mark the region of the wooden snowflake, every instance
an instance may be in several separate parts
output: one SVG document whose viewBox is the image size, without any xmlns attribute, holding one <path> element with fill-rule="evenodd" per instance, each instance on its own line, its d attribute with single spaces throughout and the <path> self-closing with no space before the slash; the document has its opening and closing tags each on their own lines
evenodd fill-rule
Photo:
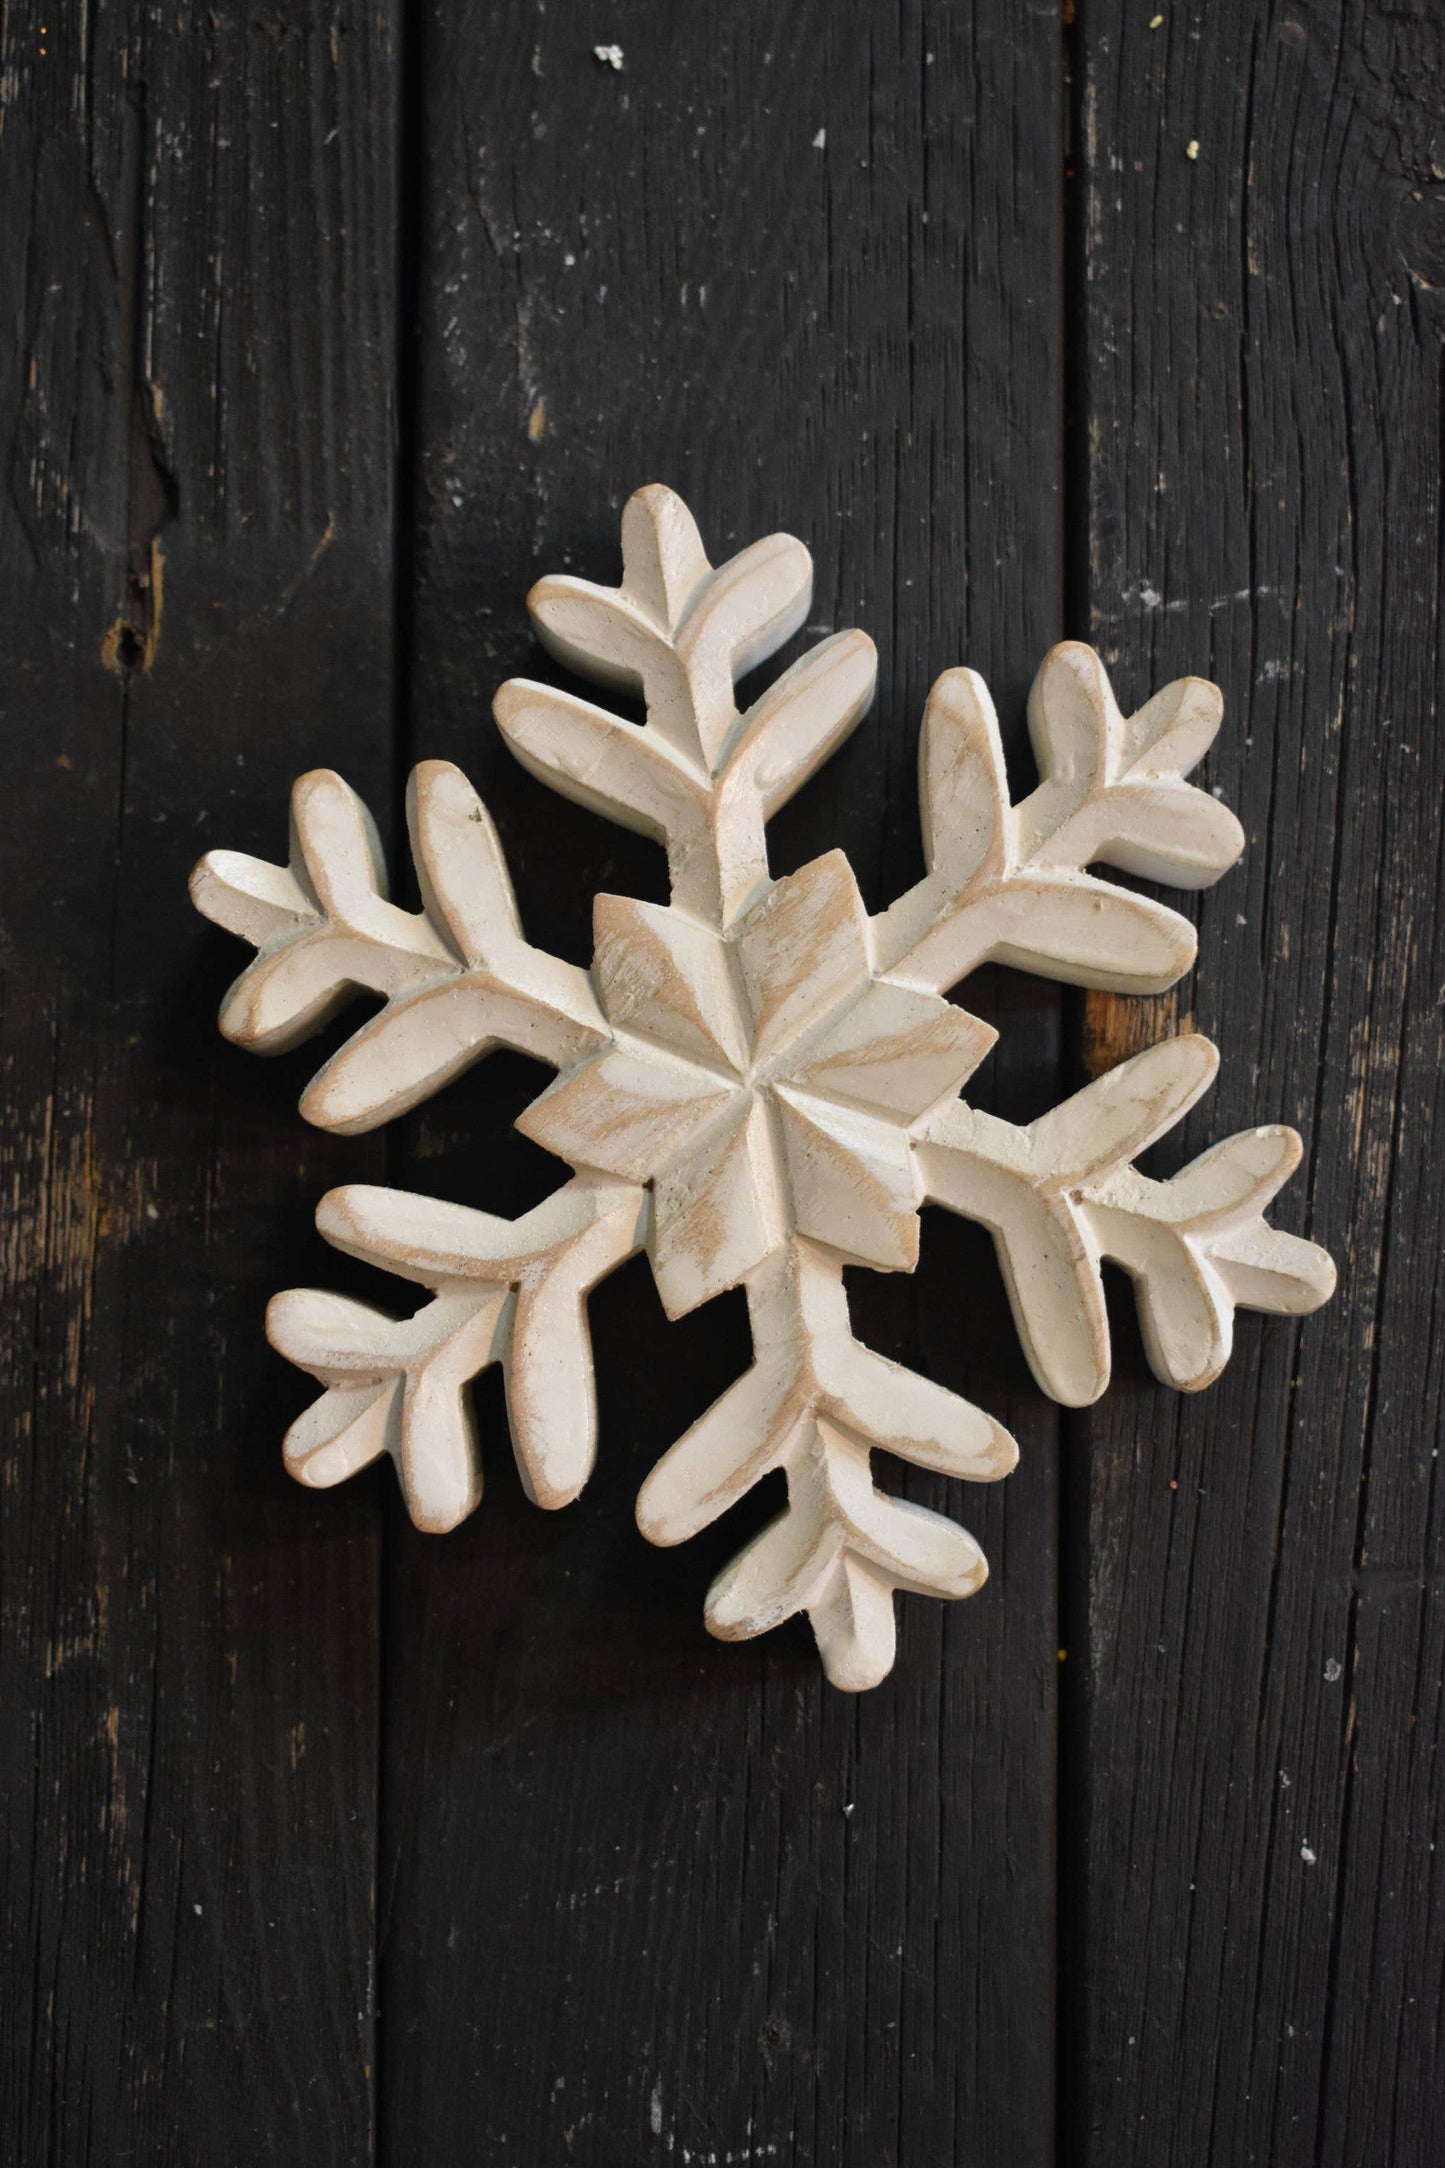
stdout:
<svg viewBox="0 0 1445 2168">
<path fill-rule="evenodd" d="M 992 1481 L 1015 1465 L 1015 1441 L 986 1413 L 854 1340 L 843 1283 L 844 1265 L 913 1270 L 923 1202 L 991 1229 L 1028 1360 L 1043 1390 L 1069 1406 L 1092 1402 L 1109 1380 L 1109 1341 L 1100 1265 L 1111 1257 L 1134 1277 L 1149 1358 L 1160 1379 L 1188 1391 L 1212 1382 L 1229 1356 L 1235 1305 L 1299 1314 L 1327 1299 L 1335 1277 L 1327 1254 L 1261 1217 L 1301 1154 L 1296 1133 L 1273 1125 L 1231 1137 L 1164 1182 L 1131 1165 L 1209 1087 L 1218 1055 L 1192 1034 L 1155 1045 L 1023 1128 L 972 1108 L 958 1096 L 997 1034 L 943 996 L 988 958 L 1076 984 L 1155 994 L 1192 965 L 1194 929 L 1162 904 L 1085 872 L 1095 862 L 1193 889 L 1218 879 L 1244 846 L 1233 814 L 1186 781 L 1221 720 L 1218 689 L 1188 677 L 1123 716 L 1097 655 L 1075 642 L 1051 650 L 1030 693 L 1029 723 L 1042 781 L 1012 805 L 991 700 L 976 673 L 950 669 L 928 696 L 920 752 L 926 877 L 873 919 L 836 850 L 776 882 L 768 872 L 765 823 L 850 733 L 873 699 L 876 653 L 860 630 L 824 639 L 740 714 L 734 684 L 802 626 L 812 595 L 811 557 L 796 539 L 773 535 L 714 570 L 683 502 L 656 485 L 634 495 L 622 516 L 622 586 L 546 577 L 527 599 L 541 641 L 575 672 L 643 697 L 643 725 L 539 682 L 503 684 L 495 717 L 516 757 L 554 789 L 666 845 L 671 904 L 598 896 L 590 974 L 526 943 L 494 825 L 461 772 L 439 761 L 415 769 L 407 808 L 423 910 L 394 907 L 371 817 L 338 775 L 316 771 L 294 785 L 290 866 L 213 851 L 192 876 L 196 906 L 258 950 L 222 1005 L 225 1036 L 262 1053 L 294 1045 L 360 990 L 386 1003 L 326 1064 L 303 1095 L 302 1114 L 325 1129 L 359 1133 L 413 1107 L 498 1044 L 520 1049 L 559 1072 L 517 1125 L 575 1171 L 554 1195 L 515 1222 L 392 1189 L 348 1184 L 322 1199 L 317 1225 L 333 1245 L 431 1291 L 409 1318 L 315 1289 L 279 1294 L 267 1316 L 271 1342 L 326 1389 L 287 1433 L 285 1461 L 302 1482 L 325 1487 L 390 1453 L 418 1527 L 449 1530 L 479 1503 L 483 1474 L 468 1385 L 491 1362 L 503 1364 L 513 1448 L 530 1497 L 549 1509 L 574 1500 L 594 1463 L 597 1423 L 585 1298 L 602 1276 L 643 1248 L 670 1317 L 745 1286 L 754 1364 L 663 1457 L 642 1486 L 637 1519 L 652 1542 L 683 1542 L 780 1467 L 788 1505 L 710 1588 L 706 1624 L 721 1638 L 750 1637 L 806 1610 L 830 1680 L 849 1690 L 876 1684 L 894 1661 L 894 1590 L 963 1597 L 986 1578 L 984 1556 L 962 1527 L 874 1488 L 873 1447 L 956 1477 Z"/>
</svg>

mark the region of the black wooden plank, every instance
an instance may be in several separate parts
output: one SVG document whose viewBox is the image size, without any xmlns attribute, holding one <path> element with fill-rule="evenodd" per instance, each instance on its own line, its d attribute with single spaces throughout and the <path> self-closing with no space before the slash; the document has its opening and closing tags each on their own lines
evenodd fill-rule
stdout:
<svg viewBox="0 0 1445 2168">
<path fill-rule="evenodd" d="M 290 774 L 330 758 L 383 801 L 390 781 L 391 416 L 396 69 L 389 9 L 341 3 L 274 10 L 44 7 L 4 10 L 0 295 L 7 486 L 0 508 L 4 913 L 5 1404 L 0 1612 L 0 2155 L 13 2162 L 365 2160 L 372 2140 L 370 1983 L 378 1707 L 376 1491 L 310 1502 L 279 1466 L 295 1384 L 261 1342 L 264 1297 L 310 1260 L 309 1211 L 328 1180 L 380 1163 L 374 1147 L 335 1148 L 304 1132 L 293 1106 L 301 1065 L 267 1068 L 221 1046 L 213 1013 L 239 954 L 188 911 L 186 872 L 207 843 L 283 851 Z"/>
<path fill-rule="evenodd" d="M 987 1546 L 996 1578 L 970 1606 L 903 1603 L 897 1673 L 857 1703 L 823 1685 L 804 1629 L 741 1649 L 709 1643 L 700 1624 L 706 1583 L 741 1531 L 654 1553 L 635 1534 L 631 1503 L 646 1467 L 748 1359 L 739 1297 L 668 1328 L 640 1266 L 596 1296 L 604 1463 L 578 1506 L 548 1518 L 523 1503 L 490 1401 L 489 1495 L 472 1523 L 439 1545 L 399 1527 L 389 1573 L 382 1951 L 384 2157 L 501 2163 L 742 2160 L 838 2164 L 1053 2157 L 1054 1418 L 1022 1381 L 988 1248 L 954 1226 L 930 1228 L 918 1282 L 855 1277 L 855 1315 L 875 1344 L 980 1397 L 1020 1431 L 1024 1467 L 995 1494 L 912 1482 L 913 1494 L 960 1508 Z M 869 626 L 883 649 L 882 699 L 857 740 L 776 828 L 781 867 L 842 841 L 876 904 L 918 864 L 915 764 L 920 701 L 937 670 L 965 658 L 991 674 L 1009 718 L 1061 618 L 1060 41 L 1055 11 L 1007 7 L 652 6 L 627 1 L 542 13 L 431 5 L 422 15 L 421 448 L 411 749 L 462 761 L 500 818 L 532 937 L 586 962 L 594 890 L 659 894 L 660 862 L 646 845 L 567 806 L 517 770 L 486 719 L 491 690 L 510 670 L 536 669 L 521 602 L 534 575 L 565 566 L 613 577 L 620 503 L 643 480 L 665 479 L 693 501 L 715 556 L 781 524 L 809 539 L 819 566 L 815 621 Z M 557 1170 L 506 1130 L 538 1073 L 493 1059 L 418 1119 L 408 1183 L 514 1212 L 556 1184 Z M 986 991 L 1009 1035 L 997 1072 L 1017 1103 L 1053 1097 L 1059 1065 L 1056 994 L 1034 985 Z M 616 42 L 620 72 L 592 54 Z"/>
<path fill-rule="evenodd" d="M 1342 1267 L 1336 1304 L 1298 1331 L 1277 1320 L 1244 1320 L 1226 1379 L 1184 1404 L 1134 1378 L 1076 1428 L 1090 1518 L 1078 1670 L 1069 1665 L 1066 1802 L 1083 1835 L 1067 1909 L 1066 2036 L 1078 2045 L 1069 2091 L 1070 2160 L 1396 2168 L 1438 2158 L 1445 1900 L 1437 1857 L 1441 1704 L 1440 1356 L 1434 1333 L 1445 1195 L 1429 1142 L 1440 1091 L 1441 284 L 1439 149 L 1445 106 L 1445 40 L 1432 0 L 1396 7 L 1229 4 L 1081 10 L 1079 34 L 1084 452 L 1088 478 L 1087 623 L 1130 694 L 1195 668 L 1223 684 L 1228 721 L 1208 774 L 1242 812 L 1251 845 L 1244 866 L 1201 904 L 1202 967 L 1181 1001 L 1226 1052 L 1220 1085 L 1189 1127 L 1195 1143 L 1255 1120 L 1292 1119 L 1306 1132 L 1309 1158 L 1278 1216 L 1330 1243 Z M 1095 1035 L 1115 1046 L 1119 1016 L 1097 1003 Z"/>
</svg>

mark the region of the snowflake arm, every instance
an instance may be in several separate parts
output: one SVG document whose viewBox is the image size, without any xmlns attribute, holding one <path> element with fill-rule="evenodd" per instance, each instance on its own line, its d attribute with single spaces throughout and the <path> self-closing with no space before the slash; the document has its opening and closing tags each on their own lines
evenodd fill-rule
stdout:
<svg viewBox="0 0 1445 2168">
<path fill-rule="evenodd" d="M 875 933 L 879 967 L 905 980 L 944 992 L 989 958 L 1070 983 L 1129 993 L 1158 993 L 1191 967 L 1198 943 L 1191 923 L 1159 902 L 1089 875 L 1083 869 L 1096 860 L 1189 889 L 1210 884 L 1232 865 L 1245 844 L 1238 821 L 1219 801 L 1182 780 L 1212 742 L 1222 714 L 1218 688 L 1193 677 L 1175 682 L 1127 719 L 1121 714 L 1097 654 L 1078 643 L 1063 643 L 1046 656 L 1030 694 L 1029 721 L 1042 782 L 1018 807 L 1010 801 L 997 718 L 984 682 L 971 670 L 949 670 L 934 685 L 926 707 L 920 749 L 920 790 L 928 874 L 878 918 Z"/>
<path fill-rule="evenodd" d="M 525 943 L 499 839 L 488 814 L 464 776 L 447 762 L 426 762 L 413 771 L 408 793 L 408 820 L 424 909 L 410 914 L 389 903 L 384 861 L 374 823 L 359 797 L 330 770 L 301 776 L 292 792 L 292 851 L 287 869 L 228 850 L 207 853 L 192 875 L 191 894 L 202 913 L 257 947 L 257 957 L 230 989 L 220 1010 L 223 1034 L 254 1051 L 279 1054 L 311 1034 L 361 990 L 385 995 L 386 1007 L 339 1049 L 311 1082 L 301 1102 L 306 1119 L 342 1134 L 369 1130 L 418 1104 L 495 1045 L 506 1044 L 560 1067 L 606 1040 L 606 1028 L 586 973 Z"/>
<path fill-rule="evenodd" d="M 894 1653 L 893 1591 L 900 1589 L 955 1598 L 973 1593 L 987 1576 L 984 1556 L 968 1533 L 944 1517 L 876 1490 L 869 1467 L 869 1448 L 880 1447 L 929 1469 L 981 1482 L 1001 1478 L 1017 1463 L 1017 1447 L 1009 1434 L 978 1408 L 857 1343 L 851 1333 L 840 1258 L 834 1253 L 799 1239 L 747 1282 L 755 1363 L 664 1456 L 641 1487 L 638 1522 L 648 1540 L 670 1546 L 700 1532 L 772 1471 L 783 1469 L 789 1490 L 786 1508 L 720 1575 L 708 1593 L 705 1623 L 720 1639 L 752 1638 L 802 1610 L 809 1615 L 829 1680 L 848 1691 L 871 1687 L 891 1669 Z"/>
<path fill-rule="evenodd" d="M 876 651 L 865 633 L 851 630 L 828 638 L 803 657 L 742 714 L 735 705 L 734 682 L 782 644 L 802 624 L 812 597 L 812 559 L 801 543 L 780 534 L 753 545 L 714 572 L 689 513 L 674 493 L 654 485 L 635 493 L 622 516 L 624 578 L 617 590 L 569 577 L 544 578 L 527 598 L 538 636 L 551 652 L 582 675 L 644 695 L 647 720 L 640 726 L 546 684 L 514 679 L 501 686 L 493 706 L 498 724 L 519 761 L 560 793 L 666 844 L 674 907 L 720 929 L 730 926 L 768 886 L 765 824 L 851 732 L 871 704 L 876 684 Z"/>
<path fill-rule="evenodd" d="M 483 1487 L 480 1448 L 466 1387 L 490 1363 L 503 1363 L 512 1443 L 524 1485 L 535 1503 L 553 1509 L 578 1496 L 596 1458 L 596 1407 L 584 1298 L 597 1282 L 643 1245 L 649 1205 L 638 1187 L 578 1177 L 514 1223 L 450 1203 L 383 1188 L 353 1185 L 328 1193 L 317 1210 L 317 1226 L 333 1247 L 429 1288 L 433 1299 L 411 1318 L 397 1320 L 367 1304 L 318 1290 L 294 1289 L 273 1298 L 266 1325 L 274 1346 L 328 1389 L 292 1426 L 283 1449 L 290 1471 L 311 1486 L 329 1487 L 388 1452 L 397 1464 L 411 1518 L 429 1533 L 450 1530 L 478 1505 Z"/>
<path fill-rule="evenodd" d="M 1162 1382 L 1193 1392 L 1213 1382 L 1229 1359 L 1235 1305 L 1295 1315 L 1312 1311 L 1329 1298 L 1336 1280 L 1331 1258 L 1316 1245 L 1269 1227 L 1261 1213 L 1299 1161 L 1300 1139 L 1286 1127 L 1259 1128 L 1228 1138 L 1166 1182 L 1143 1177 L 1129 1162 L 1174 1125 L 1213 1082 L 1219 1054 L 1201 1035 L 1187 1035 L 1161 1042 L 1118 1066 L 1024 1129 L 955 1101 L 926 1125 L 916 1149 L 927 1197 L 992 1230 L 1024 1350 L 1040 1386 L 1063 1405 L 1083 1406 L 1099 1398 L 1109 1381 L 1109 1336 L 1100 1262 L 1107 1257 L 1123 1265 L 1134 1278 L 1150 1365 Z"/>
</svg>

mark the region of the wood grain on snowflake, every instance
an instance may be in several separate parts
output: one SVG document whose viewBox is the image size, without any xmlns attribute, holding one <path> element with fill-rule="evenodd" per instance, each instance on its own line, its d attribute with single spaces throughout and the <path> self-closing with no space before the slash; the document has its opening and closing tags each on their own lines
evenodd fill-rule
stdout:
<svg viewBox="0 0 1445 2168">
<path fill-rule="evenodd" d="M 682 501 L 654 485 L 625 508 L 621 587 L 548 577 L 528 597 L 540 639 L 569 668 L 643 699 L 644 724 L 540 683 L 512 680 L 497 693 L 496 720 L 519 760 L 556 790 L 665 844 L 671 904 L 599 896 L 590 975 L 526 943 L 496 832 L 464 776 L 441 761 L 416 770 L 407 807 L 423 910 L 393 907 L 368 812 L 336 775 L 313 773 L 295 785 L 290 867 L 216 851 L 192 877 L 197 907 L 258 948 L 221 1009 L 224 1032 L 261 1052 L 295 1044 L 360 989 L 386 1002 L 312 1080 L 301 1110 L 323 1128 L 360 1132 L 414 1106 L 498 1044 L 521 1049 L 559 1072 L 517 1126 L 575 1171 L 563 1189 L 516 1223 L 387 1189 L 341 1189 L 322 1201 L 317 1224 L 336 1246 L 429 1288 L 433 1299 L 410 1320 L 308 1289 L 275 1298 L 270 1338 L 327 1389 L 288 1434 L 286 1461 L 306 1483 L 329 1485 L 389 1452 L 419 1527 L 449 1529 L 479 1502 L 483 1474 L 466 1389 L 488 1363 L 503 1364 L 514 1448 L 530 1495 L 544 1507 L 569 1503 L 587 1479 L 597 1440 L 585 1295 L 609 1271 L 644 1245 L 669 1316 L 746 1287 L 755 1364 L 666 1454 L 641 1489 L 638 1523 L 655 1543 L 685 1541 L 776 1469 L 787 1477 L 786 1510 L 713 1584 L 706 1623 L 724 1639 L 753 1635 L 805 1610 L 832 1681 L 851 1690 L 877 1683 L 894 1661 L 893 1592 L 968 1595 L 987 1575 L 978 1545 L 950 1520 L 877 1491 L 869 1469 L 874 1447 L 976 1482 L 1008 1473 L 1015 1442 L 981 1410 L 860 1346 L 849 1329 L 844 1264 L 913 1270 L 921 1204 L 933 1202 L 990 1228 L 1033 1374 L 1054 1399 L 1082 1406 L 1108 1384 L 1110 1348 L 1100 1263 L 1112 1258 L 1133 1275 L 1150 1363 L 1185 1391 L 1209 1384 L 1228 1358 L 1235 1305 L 1302 1314 L 1332 1292 L 1331 1260 L 1261 1216 L 1300 1155 L 1295 1133 L 1271 1126 L 1228 1139 L 1165 1182 L 1132 1165 L 1207 1089 L 1218 1063 L 1209 1041 L 1189 1035 L 1151 1047 L 1024 1128 L 973 1109 L 957 1096 L 995 1041 L 992 1029 L 943 997 L 988 958 L 1092 988 L 1157 994 L 1193 963 L 1195 932 L 1176 912 L 1084 870 L 1095 862 L 1190 889 L 1214 881 L 1244 847 L 1234 815 L 1187 781 L 1221 721 L 1217 689 L 1185 678 L 1125 717 L 1092 650 L 1067 642 L 1046 656 L 1029 701 L 1039 787 L 1012 805 L 988 690 L 971 670 L 946 671 L 928 696 L 920 755 L 926 875 L 873 920 L 837 851 L 775 882 L 768 872 L 765 823 L 858 723 L 874 694 L 875 651 L 856 630 L 823 640 L 740 714 L 733 686 L 800 628 L 811 602 L 811 559 L 799 541 L 774 535 L 714 571 Z"/>
</svg>

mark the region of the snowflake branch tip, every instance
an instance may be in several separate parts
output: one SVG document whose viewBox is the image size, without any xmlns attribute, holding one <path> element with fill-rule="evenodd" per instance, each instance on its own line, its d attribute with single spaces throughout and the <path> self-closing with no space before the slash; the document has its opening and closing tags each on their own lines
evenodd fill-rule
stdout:
<svg viewBox="0 0 1445 2168">
<path fill-rule="evenodd" d="M 365 988 L 388 996 L 446 971 L 455 962 L 442 935 L 421 916 L 400 911 L 389 902 L 383 853 L 372 816 L 356 793 L 333 771 L 319 770 L 300 776 L 291 793 L 291 851 L 286 869 L 226 850 L 203 857 L 191 877 L 191 897 L 201 913 L 256 946 L 257 958 L 230 988 L 221 1007 L 221 1029 L 227 1037 L 260 1053 L 281 1053 L 313 1033 L 358 991 Z"/>
<path fill-rule="evenodd" d="M 987 1578 L 987 1562 L 973 1538 L 955 1523 L 924 1508 L 879 1493 L 847 1441 L 823 1435 L 811 1477 L 798 1482 L 797 1499 L 711 1584 L 704 1617 L 709 1631 L 722 1640 L 753 1638 L 801 1611 L 808 1612 L 827 1678 L 842 1691 L 863 1691 L 879 1683 L 892 1668 L 896 1653 L 895 1592 L 903 1591 L 956 1600 L 976 1593 Z"/>
<path fill-rule="evenodd" d="M 649 485 L 629 499 L 622 521 L 624 577 L 616 590 L 569 576 L 544 576 L 527 597 L 539 639 L 561 662 L 589 677 L 643 695 L 650 729 L 705 772 L 736 719 L 732 685 L 798 631 L 812 602 L 812 559 L 804 545 L 786 533 L 755 542 L 715 571 L 709 563 L 693 518 L 681 499 L 661 485 Z"/>
<path fill-rule="evenodd" d="M 368 1304 L 314 1290 L 292 1290 L 272 1300 L 267 1333 L 276 1349 L 328 1388 L 292 1427 L 284 1447 L 287 1464 L 304 1483 L 329 1487 L 387 1452 L 397 1464 L 411 1518 L 425 1531 L 449 1530 L 476 1507 L 483 1491 L 480 1449 L 467 1387 L 490 1363 L 503 1363 L 513 1449 L 528 1496 L 547 1509 L 566 1505 L 580 1493 L 596 1457 L 596 1408 L 585 1298 L 598 1281 L 639 1248 L 646 1235 L 647 1198 L 639 1188 L 578 1178 L 515 1222 L 409 1193 L 356 1184 L 328 1193 L 317 1212 L 317 1226 L 333 1247 L 431 1289 L 433 1299 L 412 1317 L 398 1320 Z"/>
<path fill-rule="evenodd" d="M 927 876 L 878 919 L 876 933 L 880 965 L 902 978 L 944 990 L 990 958 L 1071 983 L 1127 993 L 1161 992 L 1195 960 L 1196 935 L 1188 921 L 1162 904 L 1086 873 L 1095 861 L 1191 888 L 1209 884 L 1231 865 L 1244 845 L 1238 822 L 1213 796 L 1182 782 L 1218 729 L 1218 689 L 1194 678 L 1167 687 L 1134 716 L 1122 717 L 1097 654 L 1078 643 L 1064 643 L 1045 657 L 1030 696 L 1030 724 L 1042 780 L 1022 805 L 1011 804 L 996 713 L 983 680 L 964 668 L 945 672 L 928 697 L 920 748 L 920 784 Z"/>
<path fill-rule="evenodd" d="M 811 557 L 801 543 L 783 534 L 755 543 L 717 570 L 710 567 L 691 516 L 673 493 L 654 485 L 631 498 L 623 516 L 624 578 L 616 590 L 565 575 L 541 579 L 527 598 L 539 637 L 551 653 L 584 676 L 643 696 L 647 718 L 640 727 L 590 702 L 530 680 L 509 680 L 496 695 L 494 716 L 516 755 L 531 772 L 569 798 L 662 841 L 668 852 L 675 904 L 713 924 L 729 925 L 767 886 L 765 823 L 847 736 L 871 704 L 876 684 L 877 654 L 866 635 L 856 629 L 831 636 L 799 660 L 743 714 L 736 708 L 735 682 L 792 636 L 806 616 L 812 593 Z"/>
<path fill-rule="evenodd" d="M 301 1102 L 306 1119 L 342 1134 L 365 1131 L 413 1107 L 499 1043 L 560 1066 L 597 1045 L 606 1032 L 586 974 L 525 943 L 497 831 L 466 778 L 447 762 L 427 762 L 414 771 L 408 791 L 408 821 L 423 900 L 422 912 L 407 913 L 389 902 L 384 859 L 372 818 L 355 792 L 330 770 L 300 778 L 292 793 L 292 850 L 287 869 L 233 852 L 208 853 L 192 874 L 192 899 L 204 914 L 254 944 L 259 954 L 225 997 L 220 1019 L 225 1036 L 255 1051 L 279 1054 L 312 1033 L 360 992 L 381 994 L 387 1005 L 343 1045 L 312 1081 Z"/>
<path fill-rule="evenodd" d="M 1030 733 L 1042 781 L 1019 809 L 1022 849 L 1041 863 L 1080 866 L 1098 862 L 1184 890 L 1208 887 L 1235 863 L 1245 847 L 1244 833 L 1232 811 L 1212 795 L 1182 781 L 1212 745 L 1223 715 L 1219 687 L 1193 676 L 1166 685 L 1132 716 L 1123 716 L 1097 652 L 1080 642 L 1064 642 L 1049 651 L 1036 677 L 1027 703 Z"/>
<path fill-rule="evenodd" d="M 1266 1225 L 1261 1213 L 1298 1161 L 1300 1140 L 1288 1129 L 1255 1130 L 1224 1141 L 1165 1183 L 1142 1176 L 1130 1162 L 1176 1123 L 1212 1083 L 1219 1057 L 1208 1039 L 1189 1034 L 1146 1049 L 1023 1129 L 956 1102 L 929 1123 L 917 1150 L 927 1197 L 991 1229 L 1025 1353 L 1041 1386 L 1063 1405 L 1087 1405 L 1101 1395 L 1110 1377 L 1109 1333 L 1100 1263 L 1107 1257 L 1122 1264 L 1135 1280 L 1147 1352 L 1158 1377 L 1180 1389 L 1196 1390 L 1213 1381 L 1229 1358 L 1236 1305 L 1301 1314 L 1328 1299 L 1335 1277 L 1326 1252 Z"/>
<path fill-rule="evenodd" d="M 1225 1139 L 1166 1182 L 1154 1182 L 1131 1167 L 1123 1167 L 1090 1190 L 1086 1203 L 1090 1228 L 1101 1254 L 1123 1265 L 1135 1282 L 1146 1352 L 1156 1376 L 1184 1391 L 1198 1391 L 1213 1382 L 1229 1360 L 1236 1307 L 1300 1316 L 1320 1308 L 1335 1291 L 1336 1273 L 1330 1254 L 1312 1242 L 1268 1226 L 1262 1212 L 1300 1161 L 1302 1144 L 1293 1129 L 1277 1126 L 1250 1130 Z"/>
<path fill-rule="evenodd" d="M 704 1614 L 709 1630 L 723 1639 L 752 1638 L 802 1610 L 811 1615 L 829 1678 L 848 1688 L 873 1684 L 893 1663 L 892 1591 L 899 1589 L 955 1598 L 974 1593 L 987 1571 L 975 1540 L 951 1521 L 877 1491 L 868 1457 L 876 1447 L 930 1469 L 977 1481 L 996 1481 L 1017 1463 L 1014 1439 L 983 1411 L 859 1344 L 852 1336 L 839 1263 L 800 1243 L 749 1282 L 756 1357 L 753 1367 L 670 1449 L 644 1483 L 638 1501 L 638 1523 L 647 1539 L 665 1546 L 689 1539 L 734 1505 L 765 1476 L 782 1468 L 788 1484 L 788 1507 L 712 1584 Z"/>
</svg>

